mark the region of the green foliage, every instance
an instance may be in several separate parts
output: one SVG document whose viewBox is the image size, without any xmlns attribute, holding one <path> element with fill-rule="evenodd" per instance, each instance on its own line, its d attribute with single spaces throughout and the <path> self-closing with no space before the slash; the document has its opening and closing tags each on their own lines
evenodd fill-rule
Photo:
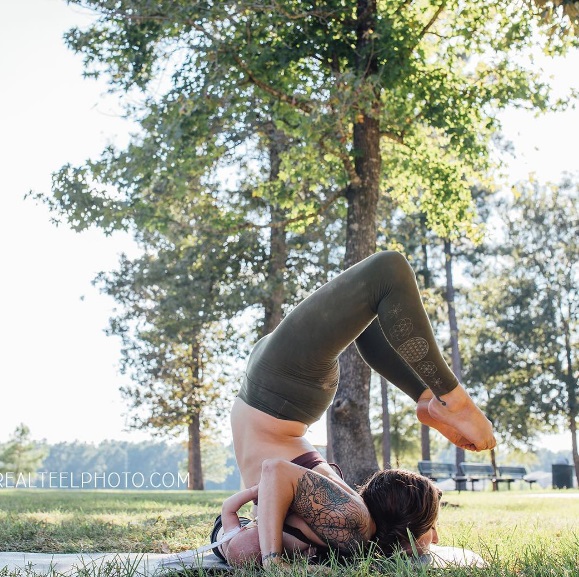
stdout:
<svg viewBox="0 0 579 577">
<path fill-rule="evenodd" d="M 20 424 L 15 430 L 8 442 L 0 447 L 0 473 L 12 473 L 16 479 L 19 475 L 35 472 L 42 462 L 46 455 L 46 453 L 38 443 L 32 441 L 30 437 L 30 429 L 24 424 Z"/>
<path fill-rule="evenodd" d="M 229 458 L 233 456 L 232 451 L 230 446 L 226 447 L 218 440 L 205 436 L 201 442 L 201 453 L 204 475 L 204 480 L 218 484 L 224 483 L 229 475 L 233 472 L 234 467 L 227 464 Z"/>
<path fill-rule="evenodd" d="M 105 289 L 127 307 L 112 323 L 112 332 L 124 338 L 125 364 L 146 390 L 128 390 L 138 407 L 160 405 L 148 423 L 157 426 L 163 413 L 172 427 L 183 421 L 181 397 L 196 408 L 213 401 L 210 384 L 201 368 L 210 366 L 215 344 L 204 339 L 204 332 L 220 328 L 219 321 L 270 296 L 284 279 L 269 278 L 276 251 L 267 245 L 267 231 L 282 230 L 295 242 L 290 258 L 299 253 L 298 244 L 312 250 L 325 243 L 320 237 L 345 215 L 344 197 L 350 211 L 358 198 L 374 199 L 379 192 L 394 199 L 405 211 L 422 213 L 428 227 L 442 237 L 480 237 L 471 191 L 484 180 L 492 166 L 489 153 L 493 133 L 500 127 L 496 112 L 510 104 L 545 110 L 552 106 L 548 88 L 522 58 L 536 32 L 550 32 L 549 23 L 509 0 L 392 3 L 384 1 L 367 4 L 346 0 L 323 2 L 203 2 L 131 0 L 73 0 L 69 3 L 95 10 L 98 18 L 85 30 L 72 29 L 65 39 L 71 49 L 83 56 L 87 76 L 105 75 L 112 90 L 131 95 L 126 113 L 140 121 L 141 130 L 124 151 L 107 148 L 99 159 L 78 167 L 64 166 L 54 177 L 54 195 L 45 199 L 57 220 L 68 222 L 76 231 L 95 225 L 109 232 L 118 228 L 131 228 L 147 253 L 140 261 L 122 263 L 120 272 L 105 279 Z M 369 201 L 363 210 L 348 215 L 348 259 L 365 256 L 374 250 L 374 205 Z M 297 273 L 298 283 L 315 284 L 318 277 L 305 265 Z M 561 51 L 571 42 L 562 35 L 557 42 Z M 275 146 L 274 134 L 284 133 L 283 145 Z M 274 167 L 272 149 L 280 163 Z"/>
<path fill-rule="evenodd" d="M 231 353 L 228 347 L 236 347 L 236 355 L 243 342 L 241 338 L 235 339 L 232 325 L 220 323 L 220 319 L 235 312 L 231 299 L 240 307 L 244 304 L 243 296 L 234 292 L 218 269 L 203 265 L 201 261 L 210 259 L 212 255 L 224 257 L 226 251 L 197 252 L 192 246 L 179 251 L 181 259 L 172 250 L 148 254 L 134 261 L 123 260 L 120 271 L 100 278 L 106 291 L 123 305 L 123 312 L 111 321 L 111 333 L 121 336 L 123 343 L 123 358 L 122 369 L 130 374 L 136 385 L 123 388 L 123 392 L 136 409 L 134 424 L 166 432 L 177 430 L 191 422 L 192 415 L 203 412 L 210 421 L 222 411 L 237 380 L 236 367 L 229 367 L 223 358 Z M 233 275 L 243 263 L 234 259 L 222 265 Z"/>
<path fill-rule="evenodd" d="M 84 489 L 112 489 L 120 478 L 119 489 L 177 489 L 187 485 L 184 473 L 179 480 L 179 462 L 186 458 L 186 449 L 182 444 L 161 442 L 146 442 L 134 443 L 122 441 L 103 441 L 97 444 L 74 442 L 64 442 L 44 446 L 47 455 L 41 466 L 35 470 L 39 473 L 44 473 L 43 477 L 38 474 L 34 483 L 37 488 L 72 488 L 73 484 Z M 59 476 L 60 472 L 66 474 L 61 483 Z M 167 482 L 163 484 L 162 480 L 165 473 Z"/>
<path fill-rule="evenodd" d="M 550 51 L 560 50 L 562 42 L 567 38 L 572 36 L 579 37 L 579 5 L 577 1 L 573 0 L 531 0 L 528 4 L 533 6 L 541 20 L 547 27 L 548 36 L 552 42 L 552 46 L 548 47 Z"/>
<path fill-rule="evenodd" d="M 263 125 L 271 119 L 295 141 L 284 156 L 280 177 L 288 196 L 282 202 L 290 217 L 305 222 L 319 211 L 331 189 L 334 197 L 361 177 L 355 163 L 362 152 L 354 148 L 353 129 L 367 118 L 378 118 L 382 135 L 383 181 L 405 204 L 412 203 L 427 215 L 430 227 L 446 238 L 472 220 L 471 188 L 489 167 L 488 152 L 490 135 L 498 128 L 496 111 L 508 104 L 531 105 L 540 109 L 549 108 L 548 87 L 513 57 L 527 48 L 537 29 L 550 29 L 533 10 L 519 10 L 509 1 L 394 4 L 380 1 L 366 13 L 357 12 L 357 2 L 329 1 L 322 6 L 309 2 L 233 2 L 207 3 L 77 0 L 72 3 L 96 10 L 100 17 L 86 30 L 73 29 L 66 37 L 70 48 L 83 55 L 87 75 L 106 74 L 112 88 L 126 91 L 135 88 L 145 91 L 143 133 L 123 155 L 110 157 L 104 174 L 100 163 L 87 165 L 88 175 L 62 170 L 54 185 L 62 194 L 52 206 L 74 223 L 102 219 L 103 225 L 119 225 L 123 218 L 107 218 L 106 213 L 129 210 L 135 215 L 144 208 L 137 197 L 120 207 L 89 183 L 93 177 L 101 183 L 114 174 L 113 164 L 125 167 L 111 179 L 142 188 L 154 176 L 167 195 L 176 194 L 191 182 L 191 175 L 201 178 L 224 159 L 229 165 L 253 149 Z M 256 190 L 256 197 L 279 200 L 279 188 Z M 150 82 L 163 74 L 167 78 L 161 98 Z M 88 211 L 78 195 L 96 197 Z M 150 166 L 149 174 L 130 174 L 137 167 Z"/>
<path fill-rule="evenodd" d="M 524 442 L 537 431 L 552 427 L 565 415 L 569 418 L 576 418 L 577 372 L 579 368 L 576 352 L 579 335 L 579 302 L 577 297 L 579 218 L 576 201 L 577 185 L 569 181 L 560 186 L 543 188 L 531 183 L 516 195 L 511 205 L 500 207 L 506 222 L 505 239 L 496 247 L 483 278 L 469 294 L 469 307 L 475 311 L 474 320 L 468 328 L 469 366 L 467 382 L 482 383 L 488 394 L 487 413 L 507 439 Z"/>
</svg>

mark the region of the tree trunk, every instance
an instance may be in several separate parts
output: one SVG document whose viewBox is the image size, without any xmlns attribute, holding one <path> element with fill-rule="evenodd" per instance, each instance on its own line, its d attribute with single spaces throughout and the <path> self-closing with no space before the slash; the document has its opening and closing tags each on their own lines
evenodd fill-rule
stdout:
<svg viewBox="0 0 579 577">
<path fill-rule="evenodd" d="M 369 418 L 370 369 L 357 353 L 355 346 L 351 344 L 341 356 L 340 361 L 341 379 L 335 400 L 330 411 L 334 456 L 343 469 L 346 481 L 351 484 L 360 484 L 378 469 L 377 457 L 373 446 Z M 377 94 L 373 112 L 355 112 L 353 132 L 354 167 L 357 177 L 351 181 L 346 196 L 348 204 L 347 213 L 346 246 L 344 268 L 349 267 L 374 253 L 376 249 L 376 221 L 381 169 L 379 113 L 380 100 Z M 357 67 L 361 76 L 369 76 L 376 72 L 377 66 L 371 43 L 371 34 L 376 13 L 375 1 L 359 1 L 357 5 Z"/>
<path fill-rule="evenodd" d="M 577 481 L 579 486 L 579 457 L 577 437 L 577 421 L 576 416 L 570 416 L 570 431 L 572 438 L 572 455 L 576 476 Z"/>
<path fill-rule="evenodd" d="M 282 320 L 283 308 L 285 294 L 284 275 L 287 259 L 287 241 L 285 227 L 279 224 L 287 218 L 285 214 L 274 202 L 270 206 L 270 251 L 267 284 L 268 290 L 264 297 L 264 318 L 261 336 L 265 336 L 273 331 Z M 267 132 L 269 141 L 270 172 L 269 180 L 272 184 L 278 181 L 281 162 L 281 154 L 288 146 L 287 136 L 270 122 Z"/>
<path fill-rule="evenodd" d="M 391 469 L 391 433 L 388 397 L 388 389 L 389 383 L 384 377 L 380 377 L 382 402 L 382 425 L 383 433 L 382 446 L 383 468 L 386 469 Z"/>
<path fill-rule="evenodd" d="M 490 450 L 491 464 L 494 474 L 495 478 L 496 479 L 492 481 L 493 491 L 498 491 L 498 481 L 497 483 L 496 478 L 498 475 L 498 469 L 496 461 L 496 452 L 494 448 Z"/>
<path fill-rule="evenodd" d="M 430 429 L 427 425 L 421 424 L 420 431 L 421 429 L 421 452 L 422 460 L 431 460 L 430 435 Z"/>
<path fill-rule="evenodd" d="M 424 287 L 425 289 L 429 289 L 431 284 L 431 275 L 429 267 L 428 252 L 428 247 L 426 233 L 426 217 L 423 213 L 420 218 L 421 232 L 422 234 L 421 245 L 423 256 L 423 265 L 422 272 Z M 421 424 L 421 452 L 422 460 L 431 460 L 430 429 L 427 425 Z"/>
<path fill-rule="evenodd" d="M 460 382 L 462 382 L 462 365 L 458 343 L 458 325 L 455 308 L 455 295 L 452 272 L 452 253 L 450 240 L 445 239 L 444 244 L 446 283 L 446 298 L 448 313 L 450 331 L 451 349 L 451 365 L 454 373 Z M 459 463 L 465 461 L 465 450 L 456 446 L 456 465 L 458 470 Z"/>
<path fill-rule="evenodd" d="M 575 471 L 577 481 L 579 486 L 579 456 L 577 436 L 577 383 L 573 373 L 573 350 L 571 341 L 570 322 L 564 322 L 566 362 L 567 362 L 566 381 L 568 397 L 569 421 L 572 445 L 572 455 Z"/>
<path fill-rule="evenodd" d="M 332 434 L 332 428 L 330 419 L 328 414 L 326 417 L 326 434 L 327 438 L 326 445 L 326 459 L 330 462 L 335 462 L 335 458 L 333 449 Z"/>
<path fill-rule="evenodd" d="M 341 378 L 335 400 L 330 410 L 333 450 L 336 461 L 341 465 L 347 482 L 353 485 L 363 483 L 366 478 L 378 469 L 377 457 L 373 446 L 369 418 L 370 368 L 361 358 L 352 343 L 340 357 Z M 362 122 L 358 122 L 354 128 L 354 141 L 357 154 L 356 168 L 358 174 L 363 176 L 358 186 L 352 185 L 347 195 L 348 203 L 345 263 L 344 269 L 374 253 L 376 249 L 376 220 L 380 163 L 378 121 L 365 116 Z"/>
<path fill-rule="evenodd" d="M 188 490 L 204 490 L 202 466 L 201 459 L 201 453 L 200 416 L 198 411 L 191 412 L 188 428 Z"/>
<path fill-rule="evenodd" d="M 201 454 L 200 415 L 200 410 L 198 406 L 189 404 L 188 410 L 188 490 L 203 490 L 204 488 Z M 191 346 L 191 373 L 192 389 L 200 387 L 200 376 L 201 372 L 200 361 L 200 348 L 198 342 L 194 342 Z M 196 395 L 192 393 L 192 398 L 195 399 Z"/>
</svg>

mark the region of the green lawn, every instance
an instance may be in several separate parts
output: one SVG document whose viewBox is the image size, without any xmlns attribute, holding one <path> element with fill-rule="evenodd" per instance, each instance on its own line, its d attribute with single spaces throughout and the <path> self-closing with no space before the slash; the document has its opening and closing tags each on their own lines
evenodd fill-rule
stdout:
<svg viewBox="0 0 579 577">
<path fill-rule="evenodd" d="M 0 550 L 61 553 L 114 551 L 123 552 L 177 552 L 206 544 L 215 517 L 226 492 L 140 492 L 29 490 L 5 489 L 0 491 Z M 482 574 L 511 577 L 579 577 L 579 493 L 575 491 L 546 491 L 535 488 L 509 491 L 446 493 L 443 498 L 447 505 L 442 508 L 439 525 L 440 545 L 463 546 L 481 554 L 490 564 L 490 568 L 482 570 Z M 368 575 L 406 572 L 398 565 L 377 571 L 369 563 L 349 570 L 339 569 L 332 575 Z M 476 570 L 453 569 L 444 571 L 453 576 L 477 574 Z M 414 575 L 425 571 L 414 568 L 407 574 Z M 10 575 L 0 570 L 0 577 Z"/>
</svg>

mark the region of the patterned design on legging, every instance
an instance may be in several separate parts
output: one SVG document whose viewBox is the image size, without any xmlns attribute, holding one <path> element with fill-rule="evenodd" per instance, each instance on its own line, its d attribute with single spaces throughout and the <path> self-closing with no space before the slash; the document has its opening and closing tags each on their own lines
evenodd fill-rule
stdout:
<svg viewBox="0 0 579 577">
<path fill-rule="evenodd" d="M 422 361 L 417 366 L 417 370 L 419 374 L 428 377 L 433 376 L 437 372 L 437 368 L 435 364 L 430 361 Z"/>
<path fill-rule="evenodd" d="M 396 318 L 402 311 L 402 306 L 398 303 L 394 305 L 393 305 L 388 312 L 388 315 L 393 317 Z"/>
<path fill-rule="evenodd" d="M 425 339 L 418 337 L 414 337 L 405 342 L 397 349 L 400 355 L 408 362 L 415 363 L 423 359 L 428 352 L 429 347 L 428 343 Z"/>
<path fill-rule="evenodd" d="M 390 336 L 395 339 L 401 341 L 406 338 L 412 333 L 413 327 L 412 322 L 410 318 L 402 318 L 396 322 L 389 332 Z"/>
<path fill-rule="evenodd" d="M 436 388 L 441 386 L 443 384 L 443 380 L 440 378 L 435 378 L 437 379 L 432 379 L 430 383 L 432 386 Z"/>
</svg>

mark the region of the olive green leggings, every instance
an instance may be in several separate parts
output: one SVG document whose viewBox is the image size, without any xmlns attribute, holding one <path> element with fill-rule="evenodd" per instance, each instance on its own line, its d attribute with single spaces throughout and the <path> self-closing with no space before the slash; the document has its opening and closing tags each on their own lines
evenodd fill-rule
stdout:
<svg viewBox="0 0 579 577">
<path fill-rule="evenodd" d="M 319 419 L 332 402 L 339 379 L 339 356 L 353 341 L 367 364 L 416 401 L 427 387 L 438 397 L 457 387 L 458 381 L 444 360 L 434 338 L 433 331 L 421 301 L 414 273 L 404 256 L 397 252 L 388 251 L 375 254 L 351 267 L 317 290 L 291 311 L 274 331 L 259 341 L 251 353 L 239 397 L 251 406 L 280 419 L 295 420 L 309 425 Z"/>
</svg>

